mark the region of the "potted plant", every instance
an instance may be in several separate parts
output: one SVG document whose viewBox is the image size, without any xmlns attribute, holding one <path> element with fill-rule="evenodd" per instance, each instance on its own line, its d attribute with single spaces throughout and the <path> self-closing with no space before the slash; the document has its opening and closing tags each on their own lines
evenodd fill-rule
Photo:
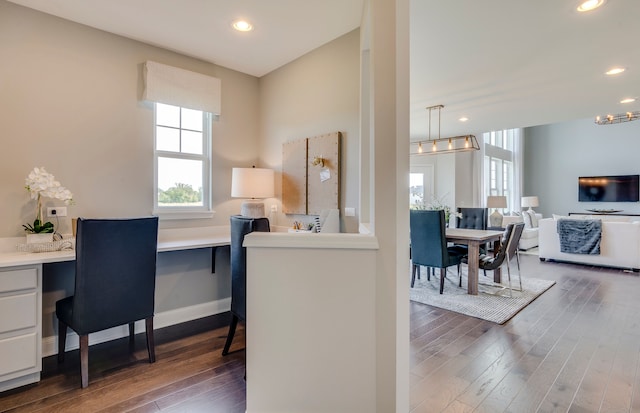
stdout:
<svg viewBox="0 0 640 413">
<path fill-rule="evenodd" d="M 25 187 L 29 192 L 32 199 L 37 199 L 36 216 L 33 224 L 29 223 L 22 225 L 27 235 L 27 243 L 40 242 L 52 242 L 55 230 L 54 225 L 50 222 L 44 222 L 42 208 L 42 198 L 45 197 L 57 199 L 64 201 L 67 206 L 73 202 L 73 195 L 69 190 L 61 186 L 59 182 L 55 180 L 54 176 L 46 171 L 44 167 L 35 167 L 29 174 L 26 179 Z"/>
</svg>

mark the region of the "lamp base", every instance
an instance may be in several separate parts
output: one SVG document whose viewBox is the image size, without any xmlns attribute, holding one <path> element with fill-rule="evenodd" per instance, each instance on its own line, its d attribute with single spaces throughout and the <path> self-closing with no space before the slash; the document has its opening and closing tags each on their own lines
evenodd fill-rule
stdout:
<svg viewBox="0 0 640 413">
<path fill-rule="evenodd" d="M 243 202 L 241 206 L 241 215 L 245 217 L 254 218 L 261 218 L 265 217 L 265 211 L 264 202 L 258 201 L 246 200 L 248 201 Z"/>
<path fill-rule="evenodd" d="M 491 227 L 502 228 L 503 218 L 503 216 L 496 208 L 493 213 L 489 216 L 489 220 L 490 224 Z"/>
</svg>

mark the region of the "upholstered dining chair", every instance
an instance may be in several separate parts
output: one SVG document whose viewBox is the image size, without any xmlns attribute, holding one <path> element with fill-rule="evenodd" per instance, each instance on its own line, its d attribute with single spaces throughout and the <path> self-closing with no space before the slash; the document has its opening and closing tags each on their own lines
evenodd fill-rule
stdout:
<svg viewBox="0 0 640 413">
<path fill-rule="evenodd" d="M 457 210 L 458 216 L 456 216 L 456 228 L 474 229 L 483 230 L 487 230 L 488 214 L 488 208 L 460 207 Z M 469 246 L 461 244 L 455 244 L 452 250 L 461 255 L 467 255 Z M 486 250 L 486 245 L 482 245 L 481 249 L 484 253 Z"/>
<path fill-rule="evenodd" d="M 460 207 L 456 209 L 459 215 L 456 218 L 456 228 L 464 228 L 485 230 L 487 229 L 488 215 L 488 208 Z"/>
<path fill-rule="evenodd" d="M 446 234 L 445 215 L 443 210 L 410 210 L 410 229 L 412 272 L 411 287 L 413 288 L 415 282 L 416 272 L 419 271 L 419 266 L 423 266 L 435 268 L 440 268 L 440 294 L 443 294 L 447 268 L 455 265 L 460 266 L 462 256 L 451 250 L 447 247 Z M 427 272 L 428 280 L 430 280 L 430 273 Z"/>
<path fill-rule="evenodd" d="M 222 353 L 223 356 L 228 354 L 239 321 L 246 321 L 246 248 L 242 246 L 245 235 L 255 231 L 264 232 L 270 232 L 269 220 L 266 218 L 253 218 L 236 215 L 230 217 L 231 233 L 231 242 L 230 246 L 231 262 L 231 282 L 232 286 L 231 301 L 231 313 L 232 317 L 226 341 Z"/>
<path fill-rule="evenodd" d="M 514 257 L 517 263 L 519 283 L 519 291 L 522 291 L 522 282 L 520 268 L 519 251 L 518 246 L 525 224 L 523 223 L 512 223 L 508 224 L 499 246 L 498 251 L 493 255 L 481 254 L 479 258 L 479 268 L 485 271 L 490 270 L 494 270 L 500 267 L 506 263 L 507 267 L 508 281 L 508 288 L 511 296 L 513 296 L 512 291 L 510 262 Z M 467 263 L 468 259 L 464 257 L 462 262 Z"/>
<path fill-rule="evenodd" d="M 129 325 L 130 343 L 134 340 L 134 323 L 139 320 L 145 320 L 148 356 L 150 364 L 155 361 L 153 329 L 158 223 L 157 217 L 126 219 L 77 219 L 76 239 L 75 284 L 75 295 L 56 301 L 56 315 L 58 319 L 58 362 L 64 361 L 67 330 L 68 326 L 78 334 L 80 346 L 81 374 L 81 387 L 85 389 L 88 385 L 88 340 L 89 334 L 125 324 Z"/>
</svg>

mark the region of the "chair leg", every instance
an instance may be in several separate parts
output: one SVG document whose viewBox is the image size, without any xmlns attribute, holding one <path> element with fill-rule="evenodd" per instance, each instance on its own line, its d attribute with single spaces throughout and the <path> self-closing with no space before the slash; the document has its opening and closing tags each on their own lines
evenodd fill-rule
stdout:
<svg viewBox="0 0 640 413">
<path fill-rule="evenodd" d="M 153 320 L 153 316 L 152 316 L 145 319 L 145 325 L 146 335 L 147 347 L 149 359 L 150 364 L 155 362 L 155 346 L 154 335 Z"/>
<path fill-rule="evenodd" d="M 522 282 L 520 266 L 519 253 L 518 249 L 517 251 L 516 249 L 516 258 L 517 262 L 518 272 L 519 281 L 520 291 L 522 291 Z"/>
<path fill-rule="evenodd" d="M 88 387 L 88 338 L 88 334 L 79 336 L 80 355 L 81 367 L 81 388 L 85 389 L 84 388 Z"/>
<path fill-rule="evenodd" d="M 68 326 L 64 323 L 58 319 L 58 362 L 60 363 L 64 362 L 66 346 L 66 342 L 67 330 Z"/>
<path fill-rule="evenodd" d="M 135 323 L 131 322 L 133 323 L 129 323 L 129 342 L 130 350 L 133 351 L 135 347 Z"/>
<path fill-rule="evenodd" d="M 417 265 L 413 264 L 412 265 L 412 269 L 411 284 L 411 288 L 415 287 L 414 286 L 416 274 L 417 269 Z"/>
<path fill-rule="evenodd" d="M 238 321 L 238 317 L 234 314 L 233 314 L 227 338 L 222 353 L 223 356 L 226 356 L 229 352 L 230 347 L 234 336 Z"/>
<path fill-rule="evenodd" d="M 508 282 L 510 294 L 510 297 L 512 297 L 512 287 L 510 269 L 510 265 L 509 263 L 511 258 L 507 252 L 506 260 L 508 276 Z"/>
<path fill-rule="evenodd" d="M 441 268 L 440 271 L 440 294 L 443 294 L 444 284 L 444 283 L 446 276 L 446 268 Z"/>
<path fill-rule="evenodd" d="M 459 283 L 459 287 L 462 287 L 461 269 L 461 264 L 458 264 L 458 269 Z"/>
<path fill-rule="evenodd" d="M 427 268 L 427 281 L 430 281 L 432 269 L 431 267 L 427 267 L 426 270 Z"/>
</svg>

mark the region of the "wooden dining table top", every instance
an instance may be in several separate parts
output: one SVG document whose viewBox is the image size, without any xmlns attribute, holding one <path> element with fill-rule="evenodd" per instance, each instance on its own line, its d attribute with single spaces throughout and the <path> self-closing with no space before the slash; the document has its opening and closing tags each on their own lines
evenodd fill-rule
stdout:
<svg viewBox="0 0 640 413">
<path fill-rule="evenodd" d="M 454 241 L 458 240 L 463 241 L 472 241 L 485 242 L 496 239 L 499 239 L 504 233 L 503 231 L 491 230 L 465 229 L 467 228 L 446 228 L 446 237 L 448 241 Z"/>
</svg>

